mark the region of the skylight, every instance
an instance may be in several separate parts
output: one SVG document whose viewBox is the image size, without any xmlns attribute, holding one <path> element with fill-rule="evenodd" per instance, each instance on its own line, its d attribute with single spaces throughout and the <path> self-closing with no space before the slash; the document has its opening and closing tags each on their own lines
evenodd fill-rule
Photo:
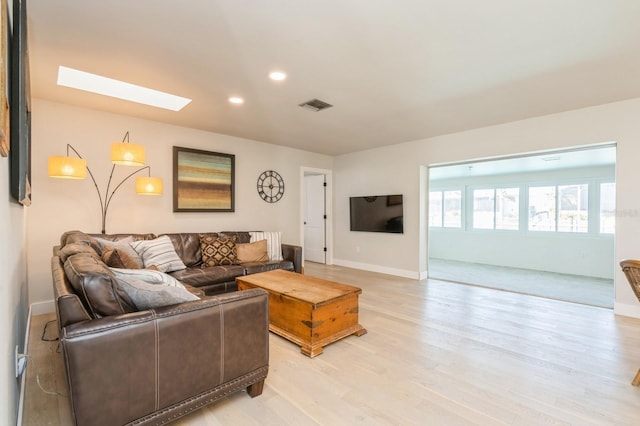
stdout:
<svg viewBox="0 0 640 426">
<path fill-rule="evenodd" d="M 161 108 L 178 111 L 191 102 L 191 99 L 186 98 L 151 89 L 117 80 L 62 66 L 59 66 L 57 85 L 69 87 L 125 100 Z"/>
</svg>

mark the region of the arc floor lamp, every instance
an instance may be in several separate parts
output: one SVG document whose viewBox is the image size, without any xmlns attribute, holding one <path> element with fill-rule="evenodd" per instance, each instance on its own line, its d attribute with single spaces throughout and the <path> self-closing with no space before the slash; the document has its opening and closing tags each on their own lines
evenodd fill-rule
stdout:
<svg viewBox="0 0 640 426">
<path fill-rule="evenodd" d="M 141 195 L 161 195 L 163 191 L 163 183 L 161 178 L 151 177 L 150 166 L 145 166 L 145 150 L 143 146 L 129 142 L 129 132 L 127 131 L 122 142 L 111 144 L 111 157 L 112 167 L 105 191 L 103 196 L 93 174 L 88 166 L 86 161 L 72 145 L 67 144 L 67 156 L 51 156 L 48 160 L 48 173 L 50 177 L 70 179 L 85 179 L 88 172 L 92 180 L 99 198 L 101 214 L 101 233 L 106 234 L 106 217 L 111 200 L 118 189 L 129 179 L 138 173 L 147 170 L 147 176 L 140 176 L 136 178 L 135 188 L 137 193 Z M 127 166 L 138 166 L 139 168 L 125 177 L 110 191 L 114 172 L 116 165 Z M 71 150 L 78 158 L 69 156 Z"/>
</svg>

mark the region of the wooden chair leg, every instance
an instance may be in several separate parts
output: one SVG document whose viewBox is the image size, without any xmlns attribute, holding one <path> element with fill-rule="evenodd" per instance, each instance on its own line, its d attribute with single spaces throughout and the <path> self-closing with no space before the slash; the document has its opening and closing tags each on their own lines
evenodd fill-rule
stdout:
<svg viewBox="0 0 640 426">
<path fill-rule="evenodd" d="M 264 385 L 264 380 L 261 381 L 247 387 L 247 393 L 253 398 L 262 394 L 263 389 Z"/>
<path fill-rule="evenodd" d="M 639 369 L 632 382 L 633 387 L 634 386 L 639 386 L 640 384 L 640 371 Z"/>
</svg>

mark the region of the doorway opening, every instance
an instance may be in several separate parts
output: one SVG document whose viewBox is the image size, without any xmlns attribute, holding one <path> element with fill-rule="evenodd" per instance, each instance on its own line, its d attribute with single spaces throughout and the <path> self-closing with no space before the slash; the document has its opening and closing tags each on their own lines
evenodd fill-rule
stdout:
<svg viewBox="0 0 640 426">
<path fill-rule="evenodd" d="M 301 170 L 301 244 L 303 248 L 303 262 L 308 261 L 323 264 L 332 264 L 331 249 L 331 218 L 329 213 L 331 209 L 331 170 L 305 168 L 304 166 Z"/>
<path fill-rule="evenodd" d="M 430 278 L 460 282 L 579 303 L 612 308 L 614 299 L 615 247 L 615 142 L 592 146 L 488 160 L 429 166 L 428 251 L 428 273 Z"/>
</svg>

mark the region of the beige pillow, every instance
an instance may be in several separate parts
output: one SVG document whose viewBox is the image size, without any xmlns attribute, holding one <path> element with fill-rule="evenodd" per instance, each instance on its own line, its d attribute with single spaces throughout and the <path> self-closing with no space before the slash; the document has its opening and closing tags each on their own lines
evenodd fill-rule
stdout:
<svg viewBox="0 0 640 426">
<path fill-rule="evenodd" d="M 237 259 L 239 263 L 255 262 L 268 262 L 269 258 L 267 252 L 267 239 L 262 240 L 251 243 L 244 243 L 236 244 L 237 255 Z"/>
<path fill-rule="evenodd" d="M 125 250 L 112 246 L 107 246 L 102 252 L 102 260 L 107 266 L 116 268 L 133 269 L 141 269 L 137 263 Z"/>
<path fill-rule="evenodd" d="M 144 264 L 142 259 L 133 247 L 130 245 L 134 240 L 132 236 L 129 236 L 116 241 L 108 240 L 96 237 L 93 239 L 98 243 L 100 247 L 101 252 L 110 247 L 117 248 L 126 252 L 136 263 L 138 268 L 143 268 Z"/>
<path fill-rule="evenodd" d="M 281 243 L 281 232 L 277 231 L 268 232 L 260 231 L 250 231 L 250 242 L 256 242 L 264 239 L 267 240 L 267 250 L 268 256 L 271 261 L 282 261 L 283 257 Z"/>
</svg>

